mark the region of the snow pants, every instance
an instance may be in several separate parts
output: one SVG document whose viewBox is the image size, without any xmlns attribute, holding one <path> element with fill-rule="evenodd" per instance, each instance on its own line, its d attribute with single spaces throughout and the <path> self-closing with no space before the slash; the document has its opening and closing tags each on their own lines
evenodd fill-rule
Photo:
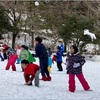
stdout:
<svg viewBox="0 0 100 100">
<path fill-rule="evenodd" d="M 74 92 L 76 88 L 75 83 L 75 75 L 76 75 L 76 76 L 80 82 L 83 87 L 84 90 L 89 90 L 90 88 L 90 87 L 85 79 L 83 74 L 74 74 L 69 74 L 69 83 L 68 81 L 69 85 L 69 91 Z"/>
<path fill-rule="evenodd" d="M 25 82 L 28 82 L 30 80 L 30 75 L 31 77 L 33 80 L 34 78 L 34 85 L 38 87 L 39 87 L 39 78 L 40 70 L 37 70 L 35 74 L 35 77 L 32 75 L 27 74 L 29 75 L 24 75 Z M 31 82 L 32 81 L 33 81 L 32 79 Z"/>
<path fill-rule="evenodd" d="M 51 72 L 52 61 L 51 57 L 48 57 L 48 68 L 47 68 L 49 72 L 50 74 Z"/>
<path fill-rule="evenodd" d="M 50 77 L 50 75 L 48 69 L 48 59 L 43 58 L 45 59 L 40 59 L 40 68 L 42 77 Z"/>
<path fill-rule="evenodd" d="M 57 61 L 57 65 L 58 71 L 63 71 L 62 64 L 62 62 L 61 61 Z"/>
<path fill-rule="evenodd" d="M 17 60 L 16 64 L 20 64 L 21 62 L 21 58 L 17 58 Z"/>
<path fill-rule="evenodd" d="M 14 54 L 10 56 L 7 63 L 5 70 L 9 70 L 10 66 L 12 66 L 12 70 L 15 71 L 16 71 L 16 68 L 15 63 L 18 57 L 16 54 Z"/>
</svg>

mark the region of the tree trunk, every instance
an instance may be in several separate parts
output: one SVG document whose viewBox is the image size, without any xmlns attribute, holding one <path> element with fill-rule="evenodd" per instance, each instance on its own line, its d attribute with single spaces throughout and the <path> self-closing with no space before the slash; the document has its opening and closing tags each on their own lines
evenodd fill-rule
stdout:
<svg viewBox="0 0 100 100">
<path fill-rule="evenodd" d="M 26 44 L 26 35 L 25 33 L 24 41 Z"/>
<path fill-rule="evenodd" d="M 2 39 L 2 34 L 0 32 L 0 39 Z"/>
<path fill-rule="evenodd" d="M 14 33 L 12 35 L 12 48 L 15 49 L 15 40 L 18 32 Z"/>
<path fill-rule="evenodd" d="M 66 42 L 64 42 L 64 52 L 66 52 Z"/>
<path fill-rule="evenodd" d="M 32 43 L 31 48 L 34 48 L 34 32 L 32 32 Z"/>
</svg>

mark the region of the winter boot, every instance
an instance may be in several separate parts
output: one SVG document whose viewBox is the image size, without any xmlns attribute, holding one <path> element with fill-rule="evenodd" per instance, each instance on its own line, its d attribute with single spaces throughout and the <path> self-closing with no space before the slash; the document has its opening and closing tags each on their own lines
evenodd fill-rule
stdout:
<svg viewBox="0 0 100 100">
<path fill-rule="evenodd" d="M 51 81 L 51 77 L 47 77 L 46 81 L 47 79 L 47 81 Z"/>
<path fill-rule="evenodd" d="M 44 76 L 44 78 L 43 76 L 41 80 L 46 81 L 47 81 L 47 77 Z"/>
</svg>

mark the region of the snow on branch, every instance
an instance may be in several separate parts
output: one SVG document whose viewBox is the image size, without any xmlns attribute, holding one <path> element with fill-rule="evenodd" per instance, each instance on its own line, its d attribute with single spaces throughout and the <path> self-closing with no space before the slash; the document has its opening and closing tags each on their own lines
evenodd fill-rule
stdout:
<svg viewBox="0 0 100 100">
<path fill-rule="evenodd" d="M 96 39 L 96 37 L 94 33 L 88 31 L 90 30 L 86 29 L 84 31 L 84 35 L 86 35 L 90 36 L 92 41 L 94 40 L 92 39 Z"/>
</svg>

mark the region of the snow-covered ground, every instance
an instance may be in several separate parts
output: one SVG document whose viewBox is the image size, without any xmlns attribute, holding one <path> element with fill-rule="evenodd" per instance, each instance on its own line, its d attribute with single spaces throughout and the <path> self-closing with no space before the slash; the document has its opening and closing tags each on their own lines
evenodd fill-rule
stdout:
<svg viewBox="0 0 100 100">
<path fill-rule="evenodd" d="M 11 69 L 7 71 L 5 70 L 5 66 L 7 61 L 1 62 L 0 60 L 0 100 L 18 100 L 38 100 L 100 100 L 100 66 L 100 62 L 97 62 L 87 61 L 83 67 L 83 71 L 86 79 L 91 87 L 91 89 L 94 91 L 84 91 L 81 85 L 77 79 L 76 77 L 76 89 L 75 93 L 72 93 L 68 91 L 68 75 L 66 73 L 66 66 L 63 64 L 64 71 L 62 72 L 58 72 L 57 70 L 56 63 L 53 65 L 52 66 L 51 72 L 52 80 L 51 82 L 45 82 L 41 80 L 40 83 L 40 87 L 35 87 L 34 85 L 32 86 L 28 86 L 24 85 L 23 71 L 22 73 L 21 70 L 20 64 L 18 65 L 17 63 L 17 71 L 15 72 L 14 73 Z M 38 63 L 38 58 L 37 61 L 36 63 Z M 40 77 L 41 79 L 41 74 Z"/>
</svg>

